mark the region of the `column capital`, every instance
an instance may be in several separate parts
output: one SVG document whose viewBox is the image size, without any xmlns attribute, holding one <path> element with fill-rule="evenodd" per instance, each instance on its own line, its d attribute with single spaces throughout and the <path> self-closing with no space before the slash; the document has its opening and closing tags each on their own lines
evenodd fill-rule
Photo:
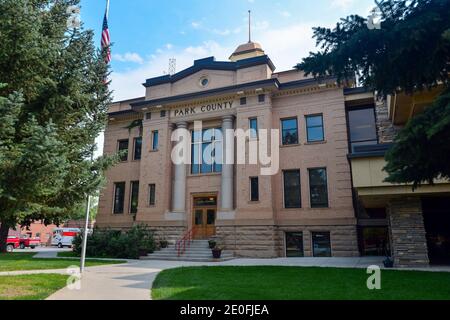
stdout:
<svg viewBox="0 0 450 320">
<path fill-rule="evenodd" d="M 175 124 L 176 128 L 182 128 L 187 129 L 188 125 L 188 123 L 184 121 L 180 122 L 178 122 Z"/>
<path fill-rule="evenodd" d="M 234 115 L 227 115 L 222 117 L 223 122 L 230 122 L 234 121 L 235 117 Z"/>
</svg>

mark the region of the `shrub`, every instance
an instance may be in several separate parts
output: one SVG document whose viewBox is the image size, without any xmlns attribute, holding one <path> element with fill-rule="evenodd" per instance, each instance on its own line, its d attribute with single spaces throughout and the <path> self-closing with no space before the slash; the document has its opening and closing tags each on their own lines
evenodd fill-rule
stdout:
<svg viewBox="0 0 450 320">
<path fill-rule="evenodd" d="M 106 230 L 95 229 L 92 235 L 88 235 L 86 255 L 89 257 L 106 258 L 138 259 L 140 250 L 144 250 L 149 253 L 155 252 L 155 243 L 153 233 L 144 225 L 134 226 L 130 231 L 124 232 L 106 229 Z M 73 240 L 73 249 L 76 254 L 81 255 L 82 241 L 82 236 L 81 234 Z"/>
</svg>

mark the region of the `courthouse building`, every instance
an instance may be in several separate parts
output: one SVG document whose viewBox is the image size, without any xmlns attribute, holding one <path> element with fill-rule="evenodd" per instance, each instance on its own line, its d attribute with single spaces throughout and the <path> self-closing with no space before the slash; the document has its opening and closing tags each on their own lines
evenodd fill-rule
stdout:
<svg viewBox="0 0 450 320">
<path fill-rule="evenodd" d="M 346 88 L 338 86 L 334 77 L 313 79 L 297 69 L 275 73 L 275 66 L 259 44 L 250 42 L 238 47 L 227 61 L 217 61 L 212 57 L 194 61 L 193 66 L 175 74 L 148 79 L 144 82 L 145 97 L 112 103 L 109 110 L 109 120 L 105 135 L 104 153 L 109 154 L 122 153 L 122 161 L 107 172 L 107 182 L 100 199 L 97 226 L 103 228 L 127 229 L 136 224 L 148 225 L 159 239 L 175 241 L 190 231 L 198 239 L 215 239 L 235 256 L 252 257 L 346 257 L 395 253 L 399 265 L 428 264 L 427 243 L 422 215 L 420 190 L 414 194 L 409 186 L 389 186 L 382 181 L 383 155 L 401 123 L 393 123 L 391 109 L 386 103 L 377 101 L 372 93 L 359 88 Z M 223 133 L 228 129 L 249 130 L 245 148 L 248 157 L 249 144 L 260 139 L 258 129 L 278 129 L 280 133 L 279 150 L 279 170 L 273 175 L 261 175 L 261 164 L 226 164 L 219 160 L 226 157 L 223 145 L 232 143 Z M 192 165 L 174 164 L 170 158 L 175 144 L 171 139 L 172 133 L 179 128 L 191 131 L 190 154 Z M 435 187 L 427 186 L 427 194 L 445 195 L 450 189 L 447 183 Z M 203 130 L 197 132 L 194 123 L 202 120 Z M 214 153 L 201 152 L 209 147 L 216 148 Z M 400 261 L 406 252 L 409 257 Z"/>
</svg>

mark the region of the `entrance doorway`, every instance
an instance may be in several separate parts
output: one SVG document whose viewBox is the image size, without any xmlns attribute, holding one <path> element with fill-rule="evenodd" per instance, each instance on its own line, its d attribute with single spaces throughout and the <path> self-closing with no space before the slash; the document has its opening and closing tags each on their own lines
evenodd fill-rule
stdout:
<svg viewBox="0 0 450 320">
<path fill-rule="evenodd" d="M 430 263 L 436 265 L 450 265 L 450 198 L 428 198 L 423 200 L 423 211 L 426 233 Z"/>
<path fill-rule="evenodd" d="M 204 196 L 195 196 L 193 203 L 194 203 L 193 210 L 193 234 L 195 239 L 207 239 L 215 235 L 216 231 L 215 225 L 217 212 L 217 195 L 206 195 Z"/>
</svg>

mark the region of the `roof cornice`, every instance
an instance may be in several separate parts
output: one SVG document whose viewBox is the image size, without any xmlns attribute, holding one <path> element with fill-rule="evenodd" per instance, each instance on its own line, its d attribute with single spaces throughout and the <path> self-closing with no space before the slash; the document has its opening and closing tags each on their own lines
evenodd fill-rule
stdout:
<svg viewBox="0 0 450 320">
<path fill-rule="evenodd" d="M 265 56 L 254 57 L 233 62 L 225 61 L 215 61 L 215 57 L 210 57 L 194 61 L 194 65 L 188 68 L 173 75 L 166 75 L 158 77 L 147 79 L 143 86 L 148 87 L 169 83 L 173 83 L 198 72 L 205 69 L 210 70 L 236 71 L 240 69 L 266 64 L 274 71 L 275 67 L 273 63 L 267 55 L 263 55 Z"/>
</svg>

